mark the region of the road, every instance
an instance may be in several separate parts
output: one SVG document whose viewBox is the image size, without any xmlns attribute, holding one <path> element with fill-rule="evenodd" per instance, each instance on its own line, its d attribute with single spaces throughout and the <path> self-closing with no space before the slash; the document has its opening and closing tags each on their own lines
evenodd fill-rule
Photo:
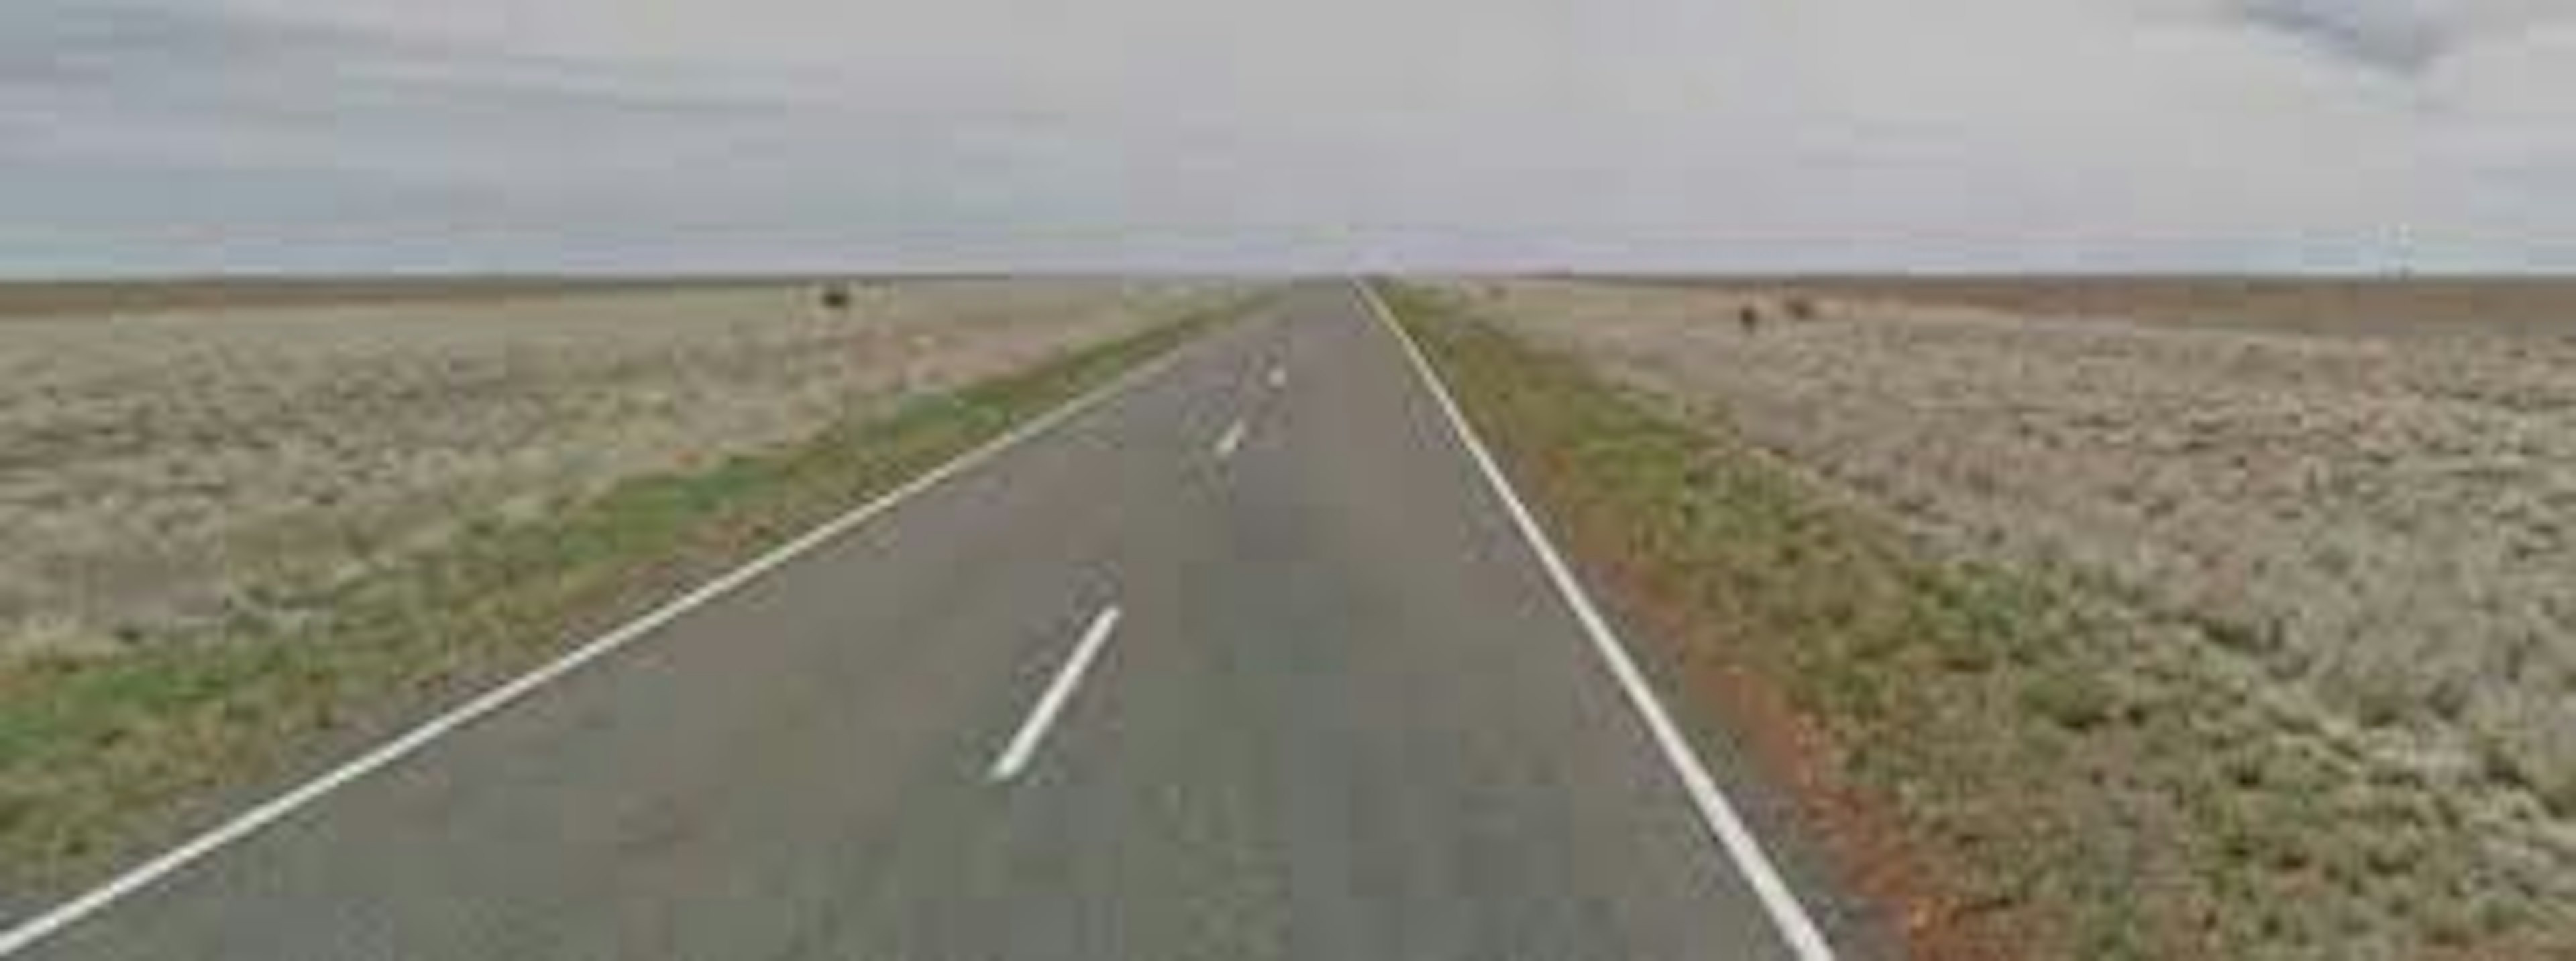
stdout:
<svg viewBox="0 0 2576 961">
<path fill-rule="evenodd" d="M 775 959 L 1752 958 L 1795 957 L 1778 912 L 1711 824 L 1404 352 L 1351 286 L 1315 283 L 1193 344 L 1152 376 L 657 629 L 650 635 L 36 941 L 20 956 L 64 959 L 619 958 Z"/>
</svg>

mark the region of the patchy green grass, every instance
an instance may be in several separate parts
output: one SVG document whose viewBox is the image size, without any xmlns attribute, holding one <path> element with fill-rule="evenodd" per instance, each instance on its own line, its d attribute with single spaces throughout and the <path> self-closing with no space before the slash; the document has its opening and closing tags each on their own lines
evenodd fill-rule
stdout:
<svg viewBox="0 0 2576 961">
<path fill-rule="evenodd" d="M 2140 612 L 2080 572 L 2010 567 L 1936 555 L 1894 525 L 1742 439 L 1717 411 L 1689 410 L 1597 380 L 1578 360 L 1537 349 L 1476 317 L 1468 302 L 1424 288 L 1394 287 L 1387 299 L 1439 366 L 1464 407 L 1579 557 L 1630 611 L 1655 611 L 1669 661 L 1742 670 L 1780 693 L 1831 747 L 1810 761 L 1861 792 L 1939 883 L 1924 903 L 1890 906 L 1929 919 L 1917 950 L 1934 956 L 2193 957 L 2576 956 L 2576 916 L 2550 892 L 2567 881 L 2543 856 L 2530 873 L 2506 868 L 2455 799 L 2366 763 L 2325 733 L 2301 729 L 2189 655 L 2200 627 Z M 1713 696 L 1696 708 L 1726 716 Z M 1846 861 L 1886 855 L 1844 850 Z"/>
<path fill-rule="evenodd" d="M 472 687 L 533 665 L 584 631 L 606 627 L 1101 384 L 1240 310 L 1238 304 L 1065 356 L 1019 373 L 919 399 L 882 418 L 838 426 L 804 443 L 690 473 L 637 479 L 526 521 L 477 521 L 450 544 L 397 566 L 283 605 L 294 614 L 245 612 L 206 636 L 101 656 L 55 656 L 0 663 L 0 866 L 0 874 L 24 884 L 58 882 L 173 824 L 187 799 L 272 776 L 334 735 L 392 723 Z"/>
</svg>

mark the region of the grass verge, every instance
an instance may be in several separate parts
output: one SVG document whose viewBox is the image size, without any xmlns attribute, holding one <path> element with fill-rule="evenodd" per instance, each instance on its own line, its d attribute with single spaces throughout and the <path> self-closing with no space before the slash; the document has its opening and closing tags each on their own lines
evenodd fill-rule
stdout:
<svg viewBox="0 0 2576 961">
<path fill-rule="evenodd" d="M 448 545 L 316 596 L 278 599 L 295 616 L 244 613 L 207 636 L 109 656 L 62 656 L 0 663 L 0 879 L 37 889 L 59 885 L 190 819 L 189 801 L 271 780 L 334 741 L 389 728 L 463 692 L 533 666 L 588 632 L 606 628 L 1100 385 L 1242 309 L 1236 303 L 1050 360 L 1024 371 L 918 399 L 882 417 L 833 427 L 803 443 L 685 473 L 635 479 L 528 521 L 475 523 Z"/>
<path fill-rule="evenodd" d="M 2184 626 L 2153 623 L 2067 572 L 2013 568 L 1935 555 L 1881 516 L 1837 497 L 1735 434 L 1719 414 L 1679 409 L 1594 378 L 1577 360 L 1532 347 L 1432 289 L 1396 287 L 1387 296 L 1504 462 L 1615 606 L 1663 648 L 1645 653 L 1671 666 L 1692 710 L 1740 735 L 1774 782 L 1794 787 L 1802 815 L 1860 888 L 1900 921 L 1912 954 L 1928 957 L 2562 957 L 2576 951 L 2566 910 L 2498 862 L 2452 800 L 2372 769 L 2319 733 L 2287 730 L 2237 689 L 2175 654 Z"/>
</svg>

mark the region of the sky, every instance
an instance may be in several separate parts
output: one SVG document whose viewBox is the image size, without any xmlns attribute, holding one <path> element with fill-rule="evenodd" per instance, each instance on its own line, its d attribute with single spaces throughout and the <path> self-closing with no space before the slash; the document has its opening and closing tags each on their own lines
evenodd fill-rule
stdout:
<svg viewBox="0 0 2576 961">
<path fill-rule="evenodd" d="M 2091 270 L 2576 270 L 2576 2 L 2566 0 L 900 0 L 9 0 L 0 4 L 0 275 L 419 270 L 517 271 L 1084 269 Z"/>
</svg>

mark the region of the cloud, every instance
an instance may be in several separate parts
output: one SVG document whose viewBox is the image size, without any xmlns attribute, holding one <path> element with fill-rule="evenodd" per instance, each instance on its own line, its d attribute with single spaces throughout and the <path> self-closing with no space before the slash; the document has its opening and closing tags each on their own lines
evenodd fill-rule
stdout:
<svg viewBox="0 0 2576 961">
<path fill-rule="evenodd" d="M 0 150 L 92 160 L 146 155 L 176 165 L 202 161 L 218 167 L 235 158 L 346 167 L 387 164 L 420 147 L 439 147 L 416 155 L 425 165 L 445 169 L 459 141 L 563 132 L 556 124 L 625 124 L 663 129 L 742 113 L 758 105 L 755 99 L 680 85 L 651 72 L 493 48 L 461 46 L 431 38 L 228 9 L 217 3 L 161 3 L 124 0 L 21 0 L 0 35 L 0 124 L 13 133 Z"/>
<path fill-rule="evenodd" d="M 2445 23 L 2435 19 L 2423 5 L 2402 0 L 2245 0 L 2241 12 L 2250 22 L 2294 35 L 2328 52 L 2367 65 L 2405 74 L 2420 73 L 2458 38 Z"/>
<path fill-rule="evenodd" d="M 1057 7 L 999 0 L 853 4 L 823 0 L 447 0 L 16 0 L 0 17 L 0 272 L 236 266 L 701 267 L 1381 264 L 1644 267 L 2576 266 L 2576 211 L 2557 201 L 2576 186 L 2576 50 L 2553 0 L 1960 0 L 1935 6 L 1903 0 L 1622 0 L 1429 0 L 1391 5 L 1349 0 L 1107 0 Z"/>
<path fill-rule="evenodd" d="M 2249 23 L 2293 36 L 2324 52 L 2365 66 L 2405 75 L 2421 75 L 2439 61 L 2476 42 L 2510 38 L 2512 34 L 2576 12 L 2553 0 L 2235 0 L 2237 13 Z"/>
</svg>

